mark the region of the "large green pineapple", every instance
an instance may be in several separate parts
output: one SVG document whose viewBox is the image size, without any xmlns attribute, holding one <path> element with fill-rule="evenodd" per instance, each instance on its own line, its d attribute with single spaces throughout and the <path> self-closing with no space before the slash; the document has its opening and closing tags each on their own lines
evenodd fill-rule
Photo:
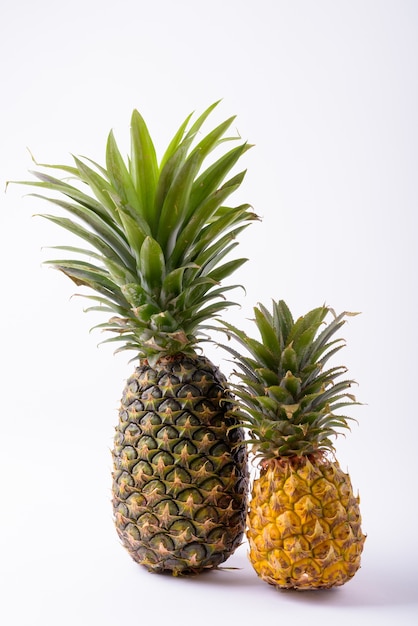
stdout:
<svg viewBox="0 0 418 626">
<path fill-rule="evenodd" d="M 137 110 L 133 112 L 131 122 L 131 154 L 126 162 L 122 157 L 111 131 L 108 137 L 105 168 L 88 159 L 74 158 L 75 165 L 43 165 L 34 173 L 39 181 L 23 183 L 56 193 L 39 196 L 68 211 L 71 217 L 43 215 L 88 243 L 88 249 L 61 245 L 58 249 L 72 257 L 47 261 L 79 285 L 90 288 L 91 310 L 106 313 L 109 319 L 98 327 L 113 334 L 106 340 L 120 342 L 118 350 L 133 350 L 140 363 L 128 381 L 123 394 L 114 445 L 113 500 L 115 523 L 120 539 L 134 559 L 152 571 L 179 574 L 194 573 L 213 568 L 226 560 L 240 543 L 245 529 L 246 502 L 248 485 L 247 462 L 242 433 L 229 413 L 230 403 L 225 378 L 206 357 L 196 352 L 207 322 L 232 303 L 223 294 L 234 286 L 222 284 L 246 259 L 223 260 L 237 244 L 236 237 L 256 217 L 247 203 L 233 208 L 223 203 L 241 184 L 245 171 L 226 178 L 249 145 L 225 135 L 234 118 L 226 120 L 204 136 L 199 133 L 216 102 L 192 123 L 190 115 L 180 126 L 159 163 L 146 124 Z M 227 140 L 239 142 L 219 155 L 212 152 Z M 51 168 L 63 172 L 63 179 L 50 175 Z"/>
</svg>

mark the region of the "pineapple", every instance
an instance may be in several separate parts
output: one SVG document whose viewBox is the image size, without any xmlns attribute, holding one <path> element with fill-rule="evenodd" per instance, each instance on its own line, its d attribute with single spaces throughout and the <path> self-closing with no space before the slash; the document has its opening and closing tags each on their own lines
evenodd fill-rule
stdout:
<svg viewBox="0 0 418 626">
<path fill-rule="evenodd" d="M 217 103 L 205 110 L 194 122 L 189 115 L 175 134 L 159 163 L 147 126 L 139 112 L 133 111 L 130 130 L 131 152 L 127 161 L 121 155 L 112 131 L 107 138 L 105 168 L 88 159 L 75 157 L 73 165 L 40 165 L 34 181 L 22 181 L 42 191 L 36 195 L 67 211 L 71 216 L 42 215 L 88 243 L 88 247 L 59 246 L 60 253 L 69 257 L 46 261 L 80 286 L 88 288 L 89 310 L 106 314 L 107 320 L 95 327 L 112 333 L 105 341 L 116 342 L 117 351 L 132 350 L 139 361 L 123 392 L 113 451 L 113 506 L 116 529 L 122 543 L 136 562 L 157 573 L 168 572 L 174 575 L 197 573 L 216 567 L 232 554 L 244 536 L 248 485 L 247 454 L 235 417 L 229 414 L 231 397 L 223 373 L 197 349 L 209 321 L 233 303 L 225 298 L 225 292 L 235 286 L 220 284 L 247 260 L 242 258 L 225 261 L 224 257 L 235 248 L 237 235 L 257 218 L 247 203 L 232 208 L 223 203 L 242 183 L 246 171 L 227 176 L 249 146 L 239 138 L 227 135 L 233 116 L 203 136 L 199 131 Z M 238 144 L 207 161 L 210 153 L 228 140 Z M 51 170 L 61 171 L 61 178 L 56 178 Z"/>
<path fill-rule="evenodd" d="M 325 367 L 327 362 L 343 345 L 343 340 L 333 338 L 345 321 L 346 313 L 336 316 L 327 324 L 324 318 L 333 313 L 328 306 L 316 308 L 295 321 L 285 302 L 273 302 L 272 313 L 262 305 L 254 308 L 256 325 L 262 340 L 249 338 L 244 332 L 224 322 L 224 331 L 247 349 L 245 356 L 230 346 L 224 346 L 234 357 L 239 367 L 238 375 L 239 383 L 231 386 L 237 398 L 237 419 L 248 428 L 250 434 L 247 443 L 251 444 L 255 457 L 260 460 L 260 472 L 253 484 L 247 522 L 250 561 L 258 575 L 267 582 L 279 588 L 304 590 L 339 586 L 351 579 L 359 567 L 365 537 L 362 532 L 358 498 L 354 495 L 349 475 L 343 472 L 335 458 L 332 437 L 338 434 L 340 428 L 347 429 L 350 418 L 339 413 L 339 409 L 358 403 L 349 390 L 354 381 L 343 378 L 347 368 L 341 366 Z"/>
</svg>

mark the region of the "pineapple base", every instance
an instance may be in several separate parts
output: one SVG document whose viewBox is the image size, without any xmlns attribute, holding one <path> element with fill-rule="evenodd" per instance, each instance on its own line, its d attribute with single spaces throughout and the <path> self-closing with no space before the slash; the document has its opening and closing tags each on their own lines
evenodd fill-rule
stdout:
<svg viewBox="0 0 418 626">
<path fill-rule="evenodd" d="M 354 496 L 349 475 L 343 472 L 336 461 L 332 462 L 319 454 L 308 457 L 285 457 L 265 462 L 259 478 L 254 481 L 247 523 L 247 535 L 250 547 L 249 558 L 257 574 L 268 583 L 282 589 L 325 589 L 342 585 L 354 576 L 359 567 L 365 538 L 361 530 L 361 519 L 359 507 L 359 498 Z"/>
<path fill-rule="evenodd" d="M 160 360 L 154 367 L 143 361 L 128 380 L 122 398 L 113 454 L 113 506 L 116 529 L 123 544 L 134 560 L 152 572 L 179 575 L 194 574 L 216 567 L 228 558 L 240 544 L 245 531 L 246 503 L 248 491 L 247 456 L 241 429 L 229 428 L 237 423 L 228 413 L 229 405 L 225 378 L 207 358 L 180 356 Z"/>
</svg>

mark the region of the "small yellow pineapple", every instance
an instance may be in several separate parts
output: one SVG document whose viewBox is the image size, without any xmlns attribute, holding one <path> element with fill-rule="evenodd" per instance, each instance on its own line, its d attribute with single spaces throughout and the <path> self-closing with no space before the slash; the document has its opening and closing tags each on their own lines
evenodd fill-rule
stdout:
<svg viewBox="0 0 418 626">
<path fill-rule="evenodd" d="M 250 548 L 249 557 L 257 574 L 265 581 L 280 588 L 309 589 L 328 588 L 340 585 L 351 579 L 359 568 L 365 537 L 362 532 L 358 497 L 354 496 L 349 475 L 343 472 L 333 456 L 334 447 L 330 438 L 338 433 L 338 428 L 347 428 L 349 417 L 339 414 L 339 409 L 356 403 L 355 397 L 348 391 L 354 381 L 340 378 L 347 370 L 342 366 L 326 368 L 326 363 L 343 345 L 342 339 L 333 339 L 334 334 L 344 323 L 347 312 L 335 317 L 326 325 L 325 318 L 333 312 L 326 306 L 316 308 L 295 322 L 286 304 L 281 301 L 273 303 L 272 314 L 262 304 L 255 308 L 255 321 L 262 341 L 249 338 L 243 331 L 225 323 L 226 332 L 245 347 L 251 356 L 243 356 L 231 346 L 224 346 L 235 358 L 240 368 L 240 383 L 232 386 L 237 399 L 237 413 L 240 421 L 246 425 L 250 433 L 249 442 L 256 457 L 260 459 L 260 476 L 254 480 L 247 522 L 247 535 Z"/>
</svg>

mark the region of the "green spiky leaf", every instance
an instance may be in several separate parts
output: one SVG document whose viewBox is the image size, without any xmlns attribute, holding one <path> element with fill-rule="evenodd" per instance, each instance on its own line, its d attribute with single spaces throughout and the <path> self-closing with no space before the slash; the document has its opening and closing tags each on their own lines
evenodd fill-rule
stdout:
<svg viewBox="0 0 418 626">
<path fill-rule="evenodd" d="M 349 427 L 348 422 L 351 418 L 339 413 L 340 409 L 358 404 L 351 390 L 354 380 L 340 377 L 346 373 L 345 366 L 335 366 L 328 369 L 324 368 L 325 363 L 340 350 L 344 343 L 342 339 L 333 337 L 345 321 L 346 312 L 336 317 L 328 306 L 319 307 L 294 321 L 291 313 L 284 301 L 273 302 L 271 313 L 264 305 L 255 308 L 255 321 L 261 340 L 255 339 L 228 323 L 222 324 L 225 334 L 245 350 L 239 351 L 229 345 L 223 346 L 234 358 L 240 369 L 236 374 L 240 382 L 230 385 L 236 397 L 236 406 L 240 419 L 251 432 L 250 442 L 257 457 L 267 459 L 279 456 L 308 455 L 320 450 L 333 449 L 332 437 Z M 327 324 L 326 317 L 332 315 L 331 321 Z"/>
<path fill-rule="evenodd" d="M 120 350 L 135 349 L 140 358 L 155 359 L 182 351 L 194 355 L 196 347 L 210 320 L 236 302 L 225 298 L 225 293 L 236 286 L 224 282 L 244 263 L 244 259 L 233 257 L 237 237 L 256 217 L 247 203 L 234 208 L 223 204 L 241 185 L 245 172 L 232 170 L 250 146 L 238 137 L 229 134 L 233 116 L 204 132 L 204 126 L 217 106 L 216 101 L 193 120 L 191 115 L 187 116 L 169 142 L 159 163 L 149 129 L 138 110 L 132 111 L 130 132 L 130 155 L 123 157 L 113 130 L 108 134 L 105 153 L 105 166 L 88 157 L 75 156 L 73 165 L 39 164 L 33 181 L 21 182 L 35 190 L 35 195 L 54 206 L 57 214 L 42 216 L 85 242 L 85 247 L 68 245 L 55 248 L 74 254 L 74 258 L 50 260 L 49 264 L 62 272 L 76 284 L 90 289 L 93 295 L 85 295 L 94 303 L 86 310 L 114 314 L 106 323 L 95 326 L 115 334 L 108 342 L 120 342 Z M 223 151 L 224 142 L 236 145 Z"/>
</svg>

